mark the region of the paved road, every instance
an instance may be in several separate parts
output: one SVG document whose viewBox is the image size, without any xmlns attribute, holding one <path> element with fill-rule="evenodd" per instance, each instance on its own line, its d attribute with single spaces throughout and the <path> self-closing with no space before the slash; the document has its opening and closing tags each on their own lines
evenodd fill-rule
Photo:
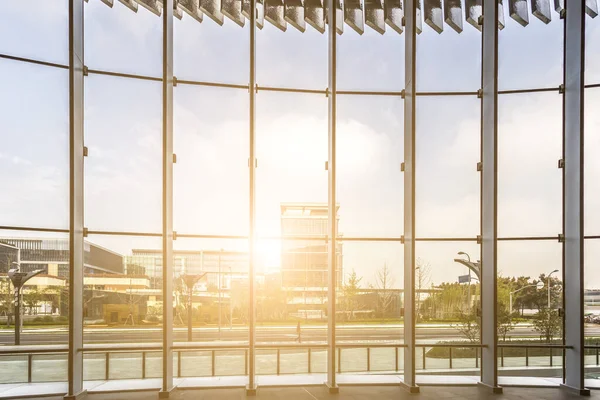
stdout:
<svg viewBox="0 0 600 400">
<path fill-rule="evenodd" d="M 123 328 L 86 328 L 84 334 L 84 343 L 110 343 L 161 342 L 161 328 Z M 366 325 L 360 326 L 353 325 L 349 326 L 338 326 L 337 333 L 337 340 L 341 342 L 346 341 L 366 341 L 376 342 L 401 340 L 403 336 L 403 329 L 401 325 Z M 464 340 L 464 336 L 453 326 L 440 324 L 431 326 L 421 325 L 416 328 L 417 340 L 434 342 L 441 340 Z M 68 338 L 66 329 L 41 329 L 26 329 L 22 335 L 22 344 L 54 344 L 67 343 Z M 296 326 L 258 326 L 257 331 L 257 342 L 287 342 L 296 340 Z M 327 326 L 302 326 L 302 340 L 308 342 L 326 341 Z M 220 336 L 220 340 L 239 341 L 247 340 L 248 334 L 247 327 L 235 327 L 231 330 L 227 327 L 222 327 Z M 200 342 L 219 340 L 219 333 L 216 327 L 194 328 L 192 340 Z M 529 326 L 518 326 L 509 335 L 515 337 L 535 337 L 540 336 Z M 14 336 L 12 331 L 2 330 L 0 334 L 0 345 L 13 345 Z M 177 327 L 173 336 L 175 341 L 187 341 L 187 329 Z M 600 336 L 600 325 L 586 325 L 586 335 Z"/>
</svg>

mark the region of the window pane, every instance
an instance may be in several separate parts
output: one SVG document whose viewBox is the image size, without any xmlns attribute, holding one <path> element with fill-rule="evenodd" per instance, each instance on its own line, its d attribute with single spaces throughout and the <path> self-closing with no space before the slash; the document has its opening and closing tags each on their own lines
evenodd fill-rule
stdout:
<svg viewBox="0 0 600 400">
<path fill-rule="evenodd" d="M 92 1 L 85 4 L 85 63 L 91 69 L 104 70 L 158 77 L 162 76 L 162 19 L 143 7 L 138 7 L 138 12 L 134 12 L 119 1 L 114 1 L 114 7 L 107 7 L 102 1 Z"/>
<path fill-rule="evenodd" d="M 327 85 L 327 36 L 320 33 L 307 24 L 306 31 L 302 34 L 289 24 L 286 32 L 281 31 L 266 20 L 263 29 L 257 31 L 256 64 L 257 83 L 261 86 L 277 86 L 297 88 L 325 89 Z"/>
<path fill-rule="evenodd" d="M 174 74 L 181 80 L 196 80 L 212 82 L 247 84 L 249 75 L 249 23 L 247 19 L 245 28 L 240 27 L 227 18 L 223 26 L 219 26 L 205 14 L 202 24 L 185 13 L 182 20 L 176 20 L 174 24 Z"/>
<path fill-rule="evenodd" d="M 597 193 L 600 193 L 600 160 L 598 156 L 600 153 L 600 115 L 597 111 L 600 106 L 600 89 L 585 89 L 584 122 L 585 125 L 584 136 L 584 225 L 585 235 L 600 235 L 600 198 Z"/>
<path fill-rule="evenodd" d="M 338 37 L 338 52 L 337 75 L 339 90 L 362 90 L 401 91 L 404 87 L 404 53 L 404 35 L 400 35 L 387 26 L 385 35 L 381 35 L 369 27 L 365 27 L 365 32 L 360 36 L 347 25 L 344 25 L 345 33 Z M 338 102 L 343 97 L 339 96 Z"/>
<path fill-rule="evenodd" d="M 534 93 L 532 94 L 505 95 L 499 96 L 498 157 L 498 233 L 499 237 L 514 236 L 557 236 L 562 230 L 562 170 L 558 168 L 558 161 L 562 156 L 562 97 L 555 93 Z"/>
<path fill-rule="evenodd" d="M 161 232 L 162 222 L 162 120 L 161 115 L 162 99 L 160 83 L 100 76 L 91 76 L 86 79 L 85 142 L 90 154 L 85 161 L 85 214 L 86 226 L 91 230 L 133 231 L 142 232 Z"/>
<path fill-rule="evenodd" d="M 256 186 L 257 216 L 257 231 L 262 236 L 279 236 L 281 227 L 281 203 L 300 203 L 304 204 L 317 203 L 327 207 L 327 172 L 324 165 L 328 158 L 327 117 L 327 105 L 325 96 L 314 95 L 261 92 L 257 97 L 256 148 L 258 163 Z"/>
<path fill-rule="evenodd" d="M 403 104 L 400 98 L 383 97 L 339 96 L 338 101 L 337 138 L 337 198 L 340 204 L 340 232 L 346 236 L 359 237 L 371 236 L 380 237 L 400 237 L 403 233 L 403 175 L 400 166 L 404 159 L 403 138 Z"/>
<path fill-rule="evenodd" d="M 0 184 L 3 194 L 0 198 L 0 218 L 2 225 L 56 228 L 68 228 L 69 208 L 69 137 L 68 114 L 68 71 L 6 60 L 0 60 L 0 86 L 6 95 L 0 96 L 0 108 L 2 112 L 2 144 L 0 148 Z"/>
<path fill-rule="evenodd" d="M 417 63 L 417 91 L 477 91 L 481 85 L 481 33 L 465 22 L 464 30 L 458 38 L 456 33 L 446 26 L 446 32 L 439 34 L 427 26 L 423 26 L 423 32 L 417 36 L 417 51 L 416 55 Z"/>
<path fill-rule="evenodd" d="M 177 162 L 174 167 L 174 229 L 180 233 L 245 235 L 248 231 L 249 207 L 249 178 L 248 165 L 249 147 L 248 96 L 246 91 L 227 89 L 220 89 L 179 85 L 175 93 L 174 122 L 174 151 L 177 156 Z"/>
<path fill-rule="evenodd" d="M 7 40 L 0 41 L 0 53 L 63 64 L 68 64 L 68 1 L 64 0 L 58 1 L 34 0 L 25 2 L 13 1 L 3 2 L 0 17 L 0 37 Z M 21 84 L 30 80 L 15 79 L 13 74 L 13 81 Z"/>
<path fill-rule="evenodd" d="M 421 97 L 417 101 L 416 150 L 416 237 L 476 237 L 480 230 L 480 176 L 476 167 L 480 157 L 480 100 L 473 96 Z"/>
<path fill-rule="evenodd" d="M 553 87 L 557 88 L 563 82 L 563 42 L 564 20 L 560 19 L 558 14 L 551 10 L 551 16 L 552 20 L 546 25 L 527 10 L 529 17 L 529 25 L 523 27 L 508 15 L 508 1 L 505 1 L 505 15 L 506 27 L 499 32 L 498 47 L 498 81 L 499 89 L 515 89 Z"/>
</svg>

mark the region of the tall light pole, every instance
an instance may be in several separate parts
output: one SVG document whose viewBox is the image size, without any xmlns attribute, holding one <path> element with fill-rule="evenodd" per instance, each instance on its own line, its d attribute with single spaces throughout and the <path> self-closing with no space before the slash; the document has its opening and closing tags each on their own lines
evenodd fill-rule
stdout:
<svg viewBox="0 0 600 400">
<path fill-rule="evenodd" d="M 218 315 L 218 332 L 219 340 L 221 340 L 221 257 L 223 250 L 224 249 L 220 249 L 219 255 L 218 258 Z"/>
<path fill-rule="evenodd" d="M 544 283 L 540 281 L 536 284 L 528 285 L 518 289 L 510 292 L 509 295 L 509 309 L 511 316 L 513 312 L 513 294 L 517 293 L 527 288 L 531 287 L 535 287 L 539 290 L 543 289 L 544 285 Z"/>
<path fill-rule="evenodd" d="M 468 309 L 470 313 L 471 307 L 471 301 L 472 303 L 471 294 L 471 270 L 472 269 L 468 268 L 468 274 L 469 278 L 468 285 Z M 470 255 L 468 253 L 461 251 L 457 253 L 459 254 L 457 255 L 464 255 L 468 258 L 468 262 L 471 263 Z"/>
<path fill-rule="evenodd" d="M 551 282 L 550 278 L 552 274 L 559 272 L 559 270 L 557 269 L 555 269 L 547 275 L 547 280 L 548 298 L 548 311 L 550 311 L 551 305 Z"/>
<path fill-rule="evenodd" d="M 27 281 L 37 275 L 45 271 L 40 269 L 29 272 L 20 272 L 20 263 L 16 262 L 12 262 L 13 268 L 8 271 L 8 276 L 12 282 L 14 289 L 15 322 L 15 345 L 20 345 L 20 336 L 22 328 L 22 320 L 21 316 L 22 304 L 22 288 Z"/>
</svg>

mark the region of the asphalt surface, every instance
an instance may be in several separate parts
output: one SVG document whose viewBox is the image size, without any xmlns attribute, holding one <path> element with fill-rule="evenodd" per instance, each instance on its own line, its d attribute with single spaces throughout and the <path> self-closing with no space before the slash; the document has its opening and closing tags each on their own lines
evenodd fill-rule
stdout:
<svg viewBox="0 0 600 400">
<path fill-rule="evenodd" d="M 128 327 L 98 328 L 86 327 L 84 331 L 84 343 L 126 343 L 161 342 L 161 332 L 159 327 L 146 328 Z M 341 342 L 386 342 L 403 340 L 403 328 L 399 325 L 348 325 L 336 327 L 336 341 Z M 248 331 L 246 327 L 234 326 L 231 330 L 228 326 L 222 328 L 220 334 L 217 327 L 194 327 L 192 341 L 201 342 L 221 340 L 226 341 L 246 341 L 248 337 Z M 24 330 L 21 336 L 21 344 L 59 344 L 68 342 L 68 333 L 66 328 L 38 328 Z M 447 340 L 466 340 L 457 328 L 449 325 L 423 325 L 416 328 L 416 334 L 417 340 L 423 343 L 434 343 Z M 292 342 L 297 340 L 296 326 L 258 326 L 256 330 L 257 342 L 261 343 L 282 342 Z M 301 337 L 303 342 L 325 342 L 327 338 L 327 326 L 308 325 L 301 327 Z M 540 335 L 530 326 L 517 326 L 508 336 L 517 338 L 534 338 Z M 14 332 L 10 330 L 0 330 L 0 345 L 14 345 Z M 187 341 L 187 329 L 182 327 L 176 327 L 174 331 L 174 341 Z M 600 325 L 586 325 L 586 336 L 600 336 Z"/>
</svg>

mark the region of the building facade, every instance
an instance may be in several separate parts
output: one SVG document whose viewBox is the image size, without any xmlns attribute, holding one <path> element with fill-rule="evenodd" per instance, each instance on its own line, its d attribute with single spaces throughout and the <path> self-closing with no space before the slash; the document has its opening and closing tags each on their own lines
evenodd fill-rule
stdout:
<svg viewBox="0 0 600 400">
<path fill-rule="evenodd" d="M 281 226 L 282 240 L 281 263 L 281 274 L 282 288 L 287 294 L 288 310 L 305 315 L 309 314 L 319 318 L 323 315 L 319 312 L 324 310 L 327 298 L 328 276 L 328 204 L 316 203 L 281 203 Z M 342 288 L 343 266 L 342 244 L 337 241 L 336 252 L 336 287 Z M 336 208 L 336 231 L 339 224 L 339 204 Z M 318 310 L 319 313 L 312 312 L 308 310 Z"/>
</svg>

